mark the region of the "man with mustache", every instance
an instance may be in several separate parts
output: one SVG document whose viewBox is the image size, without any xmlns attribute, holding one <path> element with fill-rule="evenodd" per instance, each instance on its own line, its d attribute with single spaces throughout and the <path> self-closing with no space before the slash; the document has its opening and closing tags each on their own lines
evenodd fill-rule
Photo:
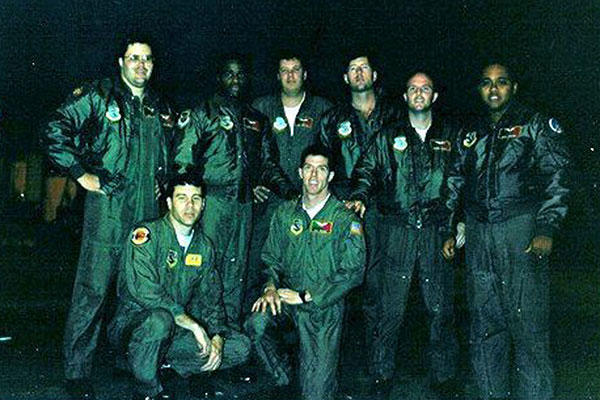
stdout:
<svg viewBox="0 0 600 400">
<path fill-rule="evenodd" d="M 366 280 L 366 294 L 377 303 L 374 336 L 367 338 L 370 358 L 368 363 L 374 391 L 387 394 L 396 365 L 396 351 L 412 278 L 418 278 L 420 291 L 429 321 L 428 367 L 430 384 L 435 391 L 448 395 L 456 391 L 455 377 L 458 347 L 454 330 L 453 287 L 453 266 L 444 259 L 439 251 L 440 246 L 446 238 L 442 230 L 446 225 L 447 212 L 442 199 L 442 188 L 452 146 L 459 131 L 456 126 L 432 111 L 432 107 L 438 97 L 432 78 L 424 72 L 416 72 L 408 79 L 403 97 L 407 105 L 407 115 L 401 121 L 386 126 L 378 134 L 368 152 L 364 153 L 354 169 L 351 202 L 346 203 L 362 215 L 368 198 L 373 197 L 372 207 L 377 208 L 373 240 L 377 249 L 370 259 Z"/>
<path fill-rule="evenodd" d="M 95 399 L 89 379 L 110 285 L 117 271 L 125 237 L 136 222 L 157 217 L 159 212 L 157 196 L 167 173 L 167 150 L 173 124 L 171 109 L 147 86 L 153 71 L 155 59 L 148 39 L 133 35 L 125 41 L 118 56 L 119 76 L 114 79 L 103 79 L 77 88 L 62 106 L 55 112 L 44 133 L 47 154 L 54 165 L 71 176 L 87 191 L 81 248 L 71 304 L 64 337 L 65 369 L 68 390 L 73 399 Z"/>
<path fill-rule="evenodd" d="M 548 291 L 549 287 L 549 256 L 553 247 L 554 237 L 567 212 L 569 154 L 565 135 L 558 122 L 521 104 L 515 98 L 519 83 L 506 65 L 488 64 L 482 71 L 477 90 L 488 112 L 462 134 L 455 146 L 447 177 L 448 195 L 447 206 L 454 214 L 449 228 L 455 228 L 456 216 L 463 212 L 466 217 L 466 252 L 468 303 L 471 316 L 470 339 L 471 364 L 481 399 L 529 399 L 544 400 L 553 398 L 553 373 L 549 351 Z M 443 245 L 444 257 L 454 257 L 455 238 L 451 236 Z"/>
</svg>

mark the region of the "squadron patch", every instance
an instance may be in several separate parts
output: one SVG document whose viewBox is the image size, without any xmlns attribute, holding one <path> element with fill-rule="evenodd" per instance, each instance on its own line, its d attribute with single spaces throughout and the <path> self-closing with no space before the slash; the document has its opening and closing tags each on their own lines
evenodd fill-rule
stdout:
<svg viewBox="0 0 600 400">
<path fill-rule="evenodd" d="M 430 146 L 432 150 L 437 151 L 441 151 L 450 152 L 452 147 L 451 142 L 448 140 L 441 140 L 431 139 L 430 142 Z"/>
<path fill-rule="evenodd" d="M 131 242 L 136 245 L 142 245 L 146 243 L 150 240 L 150 231 L 145 227 L 137 227 L 132 233 L 131 238 Z"/>
<path fill-rule="evenodd" d="M 288 126 L 284 118 L 280 116 L 278 116 L 273 123 L 273 130 L 278 133 L 280 133 L 284 131 L 287 127 Z"/>
<path fill-rule="evenodd" d="M 173 117 L 170 113 L 168 114 L 162 114 L 161 112 L 160 117 L 163 124 L 166 128 L 172 128 L 174 125 Z"/>
<path fill-rule="evenodd" d="M 168 252 L 166 261 L 169 268 L 174 268 L 177 264 L 178 260 L 178 256 L 177 252 L 173 250 L 169 250 Z"/>
<path fill-rule="evenodd" d="M 290 232 L 296 236 L 297 236 L 303 232 L 304 226 L 303 221 L 300 219 L 294 219 L 291 226 L 290 227 Z"/>
<path fill-rule="evenodd" d="M 522 126 L 518 125 L 513 127 L 507 128 L 503 128 L 499 130 L 498 137 L 500 139 L 512 139 L 516 138 L 520 136 L 522 131 Z"/>
<path fill-rule="evenodd" d="M 333 222 L 329 221 L 324 221 L 312 220 L 310 226 L 310 231 L 325 234 L 331 234 L 333 230 Z"/>
<path fill-rule="evenodd" d="M 394 138 L 393 147 L 393 149 L 397 151 L 402 152 L 408 147 L 408 143 L 406 137 L 404 136 L 399 136 Z"/>
<path fill-rule="evenodd" d="M 151 117 L 155 115 L 155 108 L 151 107 L 147 105 L 144 105 L 143 110 L 144 116 L 147 117 Z"/>
<path fill-rule="evenodd" d="M 349 137 L 352 132 L 352 127 L 350 121 L 345 121 L 338 124 L 337 134 L 342 138 L 346 138 Z"/>
<path fill-rule="evenodd" d="M 297 124 L 308 129 L 312 129 L 314 122 L 313 118 L 309 117 L 303 118 L 298 117 L 297 120 Z"/>
<path fill-rule="evenodd" d="M 78 87 L 73 90 L 72 94 L 77 97 L 81 96 L 83 93 L 83 87 Z"/>
<path fill-rule="evenodd" d="M 202 255 L 200 254 L 191 254 L 191 253 L 186 255 L 185 260 L 185 265 L 188 266 L 200 267 L 202 264 Z"/>
<path fill-rule="evenodd" d="M 177 123 L 178 128 L 182 129 L 185 128 L 190 121 L 190 117 L 191 111 L 189 110 L 184 110 L 179 116 Z"/>
<path fill-rule="evenodd" d="M 108 109 L 105 114 L 106 118 L 110 120 L 112 122 L 116 122 L 120 120 L 121 116 L 119 107 L 115 104 L 109 104 Z"/>
<path fill-rule="evenodd" d="M 477 140 L 477 135 L 475 131 L 472 131 L 467 133 L 464 140 L 463 141 L 463 145 L 467 148 L 469 148 L 473 146 Z"/>
<path fill-rule="evenodd" d="M 552 130 L 557 133 L 562 133 L 562 129 L 557 120 L 553 118 L 550 118 L 549 121 L 549 125 Z"/>
<path fill-rule="evenodd" d="M 354 235 L 362 235 L 363 233 L 362 225 L 361 223 L 357 221 L 353 221 L 351 224 L 350 229 L 350 233 Z"/>
</svg>

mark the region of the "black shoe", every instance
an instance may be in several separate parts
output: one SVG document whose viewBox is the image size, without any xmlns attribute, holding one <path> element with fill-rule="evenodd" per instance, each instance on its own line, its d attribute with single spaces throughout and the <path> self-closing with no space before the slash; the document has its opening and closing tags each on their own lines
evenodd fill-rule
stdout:
<svg viewBox="0 0 600 400">
<path fill-rule="evenodd" d="M 173 400 L 176 398 L 172 394 L 165 391 L 162 392 L 154 396 L 150 396 L 143 394 L 138 393 L 134 393 L 131 398 L 131 400 Z"/>
<path fill-rule="evenodd" d="M 90 381 L 87 379 L 67 379 L 65 384 L 66 390 L 71 400 L 94 400 L 96 399 L 94 391 Z"/>
</svg>

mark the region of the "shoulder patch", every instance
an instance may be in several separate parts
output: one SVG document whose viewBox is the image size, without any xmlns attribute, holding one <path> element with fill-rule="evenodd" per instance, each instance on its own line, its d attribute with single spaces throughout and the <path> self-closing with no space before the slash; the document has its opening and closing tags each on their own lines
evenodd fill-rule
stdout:
<svg viewBox="0 0 600 400">
<path fill-rule="evenodd" d="M 137 227 L 132 233 L 131 238 L 131 242 L 136 245 L 142 245 L 146 243 L 150 240 L 150 231 L 145 227 Z"/>
<path fill-rule="evenodd" d="M 337 132 L 339 137 L 342 138 L 347 138 L 352 132 L 352 126 L 350 121 L 344 121 L 340 123 L 339 123 L 337 127 Z"/>
<path fill-rule="evenodd" d="M 297 236 L 303 232 L 304 228 L 304 224 L 302 220 L 303 219 L 297 218 L 295 219 L 294 219 L 290 227 L 290 232 L 296 236 Z"/>
<path fill-rule="evenodd" d="M 555 118 L 550 118 L 548 122 L 549 123 L 549 127 L 555 132 L 560 134 L 561 132 L 562 134 L 562 129 L 558 122 Z"/>
<path fill-rule="evenodd" d="M 75 97 L 80 97 L 83 93 L 83 87 L 80 86 L 80 87 L 75 88 L 72 93 Z"/>
<path fill-rule="evenodd" d="M 350 227 L 350 233 L 353 235 L 363 235 L 363 230 L 362 225 L 360 222 L 356 221 L 352 221 Z"/>
</svg>

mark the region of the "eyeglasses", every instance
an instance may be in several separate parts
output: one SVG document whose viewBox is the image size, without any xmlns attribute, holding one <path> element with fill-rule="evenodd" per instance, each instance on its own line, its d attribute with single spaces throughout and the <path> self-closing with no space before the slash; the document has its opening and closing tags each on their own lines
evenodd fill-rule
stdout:
<svg viewBox="0 0 600 400">
<path fill-rule="evenodd" d="M 130 55 L 125 57 L 125 60 L 130 63 L 134 64 L 138 64 L 142 62 L 146 63 L 147 64 L 153 64 L 154 60 L 154 59 L 153 55 L 149 54 L 140 55 L 136 54 L 132 54 Z"/>
</svg>

